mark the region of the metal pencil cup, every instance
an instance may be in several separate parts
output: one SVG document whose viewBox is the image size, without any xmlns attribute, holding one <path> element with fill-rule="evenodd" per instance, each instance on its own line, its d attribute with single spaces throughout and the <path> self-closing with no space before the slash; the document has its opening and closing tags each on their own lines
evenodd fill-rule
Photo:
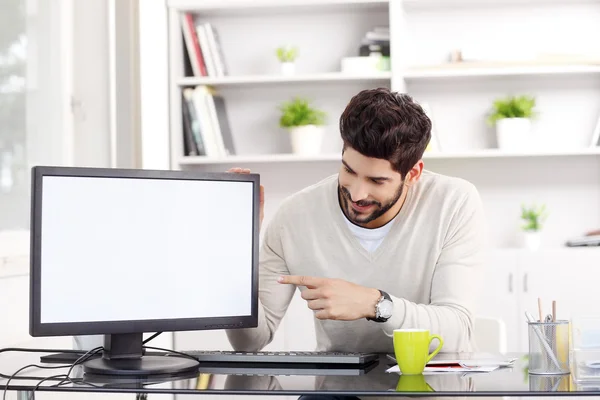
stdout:
<svg viewBox="0 0 600 400">
<path fill-rule="evenodd" d="M 533 391 L 542 392 L 566 392 L 570 391 L 570 375 L 566 374 L 558 375 L 547 375 L 531 374 L 529 377 L 529 390 L 533 392 Z"/>
<path fill-rule="evenodd" d="M 529 373 L 549 375 L 554 374 L 568 374 L 570 365 L 569 360 L 569 321 L 561 321 L 551 322 L 528 322 L 529 354 Z"/>
</svg>

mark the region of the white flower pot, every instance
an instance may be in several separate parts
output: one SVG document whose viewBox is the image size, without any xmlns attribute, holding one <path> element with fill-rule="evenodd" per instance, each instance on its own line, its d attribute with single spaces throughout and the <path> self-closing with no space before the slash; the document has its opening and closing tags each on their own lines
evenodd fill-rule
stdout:
<svg viewBox="0 0 600 400">
<path fill-rule="evenodd" d="M 293 153 L 303 155 L 315 155 L 320 153 L 322 144 L 322 139 L 324 130 L 322 127 L 313 125 L 307 125 L 290 128 L 289 129 L 292 149 Z"/>
<path fill-rule="evenodd" d="M 535 251 L 539 249 L 541 244 L 541 232 L 523 232 L 524 236 L 524 244 L 527 249 L 533 251 Z"/>
<path fill-rule="evenodd" d="M 279 65 L 281 65 L 281 74 L 285 76 L 290 76 L 295 74 L 295 63 L 293 62 L 283 62 Z"/>
<path fill-rule="evenodd" d="M 531 120 L 527 118 L 506 118 L 496 121 L 496 130 L 498 145 L 499 148 L 503 150 L 522 150 L 532 145 L 531 134 Z"/>
</svg>

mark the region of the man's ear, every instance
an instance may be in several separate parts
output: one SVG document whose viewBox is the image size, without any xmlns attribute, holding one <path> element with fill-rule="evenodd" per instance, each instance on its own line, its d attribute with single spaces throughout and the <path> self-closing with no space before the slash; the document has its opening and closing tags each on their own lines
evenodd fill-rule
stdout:
<svg viewBox="0 0 600 400">
<path fill-rule="evenodd" d="M 411 186 L 416 183 L 419 179 L 422 173 L 424 166 L 424 164 L 423 160 L 419 160 L 411 169 L 407 174 L 404 183 L 407 186 Z"/>
</svg>

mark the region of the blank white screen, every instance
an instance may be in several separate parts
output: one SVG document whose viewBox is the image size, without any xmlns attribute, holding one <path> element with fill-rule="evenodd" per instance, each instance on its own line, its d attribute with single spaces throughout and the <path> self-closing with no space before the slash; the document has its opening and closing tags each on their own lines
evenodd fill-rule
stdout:
<svg viewBox="0 0 600 400">
<path fill-rule="evenodd" d="M 41 323 L 141 320 L 235 316 L 251 316 L 252 215 L 252 182 L 45 176 L 43 180 L 41 243 Z"/>
</svg>

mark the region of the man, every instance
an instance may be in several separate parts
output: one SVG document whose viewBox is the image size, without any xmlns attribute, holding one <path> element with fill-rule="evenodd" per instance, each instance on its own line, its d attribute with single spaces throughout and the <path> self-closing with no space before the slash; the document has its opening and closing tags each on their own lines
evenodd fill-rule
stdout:
<svg viewBox="0 0 600 400">
<path fill-rule="evenodd" d="M 228 330 L 228 337 L 235 350 L 256 351 L 270 343 L 297 287 L 309 308 L 314 311 L 317 343 L 317 350 L 328 351 L 393 352 L 392 333 L 397 328 L 423 328 L 444 338 L 443 351 L 472 351 L 473 317 L 472 313 L 482 268 L 485 232 L 483 210 L 476 188 L 466 181 L 424 170 L 422 156 L 431 136 L 431 123 L 421 107 L 408 96 L 380 88 L 362 91 L 352 98 L 340 118 L 339 125 L 343 142 L 342 160 L 339 173 L 300 191 L 284 201 L 266 229 L 261 249 L 259 278 L 260 300 L 258 328 Z M 232 168 L 231 172 L 246 173 L 250 171 Z"/>
</svg>

